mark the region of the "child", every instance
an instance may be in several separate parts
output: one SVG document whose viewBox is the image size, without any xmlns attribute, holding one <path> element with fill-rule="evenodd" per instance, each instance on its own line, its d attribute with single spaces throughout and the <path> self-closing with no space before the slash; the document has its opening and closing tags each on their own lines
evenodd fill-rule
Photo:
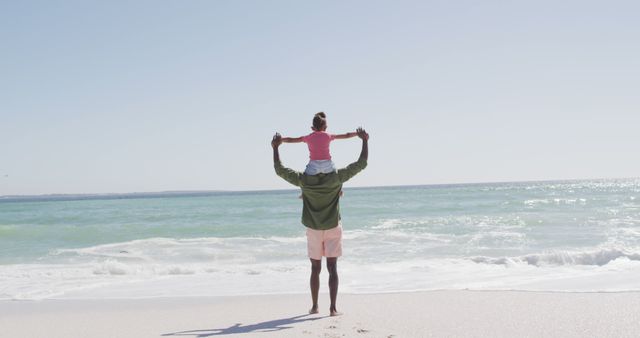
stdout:
<svg viewBox="0 0 640 338">
<path fill-rule="evenodd" d="M 296 143 L 305 142 L 308 146 L 310 154 L 310 160 L 304 172 L 307 175 L 314 175 L 322 173 L 330 173 L 336 170 L 335 166 L 331 158 L 329 147 L 331 142 L 335 139 L 345 139 L 357 136 L 357 133 L 351 132 L 343 134 L 333 135 L 326 132 L 327 127 L 326 116 L 325 112 L 320 112 L 314 115 L 311 129 L 314 131 L 310 134 L 302 137 L 293 138 L 287 137 L 282 138 L 282 142 L 287 143 Z"/>
</svg>

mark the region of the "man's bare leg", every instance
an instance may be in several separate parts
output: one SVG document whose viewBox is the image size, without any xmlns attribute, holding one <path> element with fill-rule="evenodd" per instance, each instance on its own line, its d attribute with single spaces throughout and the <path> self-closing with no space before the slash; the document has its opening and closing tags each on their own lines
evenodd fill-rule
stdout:
<svg viewBox="0 0 640 338">
<path fill-rule="evenodd" d="M 330 316 L 337 316 L 343 314 L 338 312 L 336 306 L 336 301 L 338 290 L 339 280 L 337 270 L 337 257 L 333 257 L 331 258 L 327 257 L 327 268 L 329 272 L 329 284 L 331 305 L 330 308 Z"/>
<path fill-rule="evenodd" d="M 320 284 L 320 280 L 319 276 L 321 271 L 321 260 L 310 259 L 311 263 L 310 287 L 312 299 L 312 307 L 309 311 L 310 314 L 314 314 L 319 312 L 318 309 L 318 297 Z"/>
</svg>

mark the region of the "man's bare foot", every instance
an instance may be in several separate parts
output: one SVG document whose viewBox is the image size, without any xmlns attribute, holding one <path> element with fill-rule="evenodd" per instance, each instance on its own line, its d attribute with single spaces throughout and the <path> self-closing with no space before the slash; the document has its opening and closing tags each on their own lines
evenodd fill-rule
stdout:
<svg viewBox="0 0 640 338">
<path fill-rule="evenodd" d="M 330 309 L 330 316 L 339 316 L 343 314 L 343 313 L 337 311 L 337 309 L 333 308 L 334 309 Z"/>
<path fill-rule="evenodd" d="M 318 308 L 317 306 L 313 306 L 309 311 L 309 314 L 315 314 L 319 313 Z"/>
</svg>

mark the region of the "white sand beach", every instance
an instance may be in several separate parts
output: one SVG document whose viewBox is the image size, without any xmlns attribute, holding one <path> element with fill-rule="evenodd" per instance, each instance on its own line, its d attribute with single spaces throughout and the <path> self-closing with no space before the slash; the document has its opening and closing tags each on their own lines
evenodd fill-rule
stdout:
<svg viewBox="0 0 640 338">
<path fill-rule="evenodd" d="M 317 315 L 306 315 L 309 300 L 307 295 L 269 295 L 232 297 L 89 300 L 0 301 L 0 337 L 211 337 L 218 336 L 241 337 L 545 337 L 637 337 L 640 330 L 640 293 L 567 293 L 500 291 L 431 291 L 427 292 L 358 295 L 340 294 L 338 306 L 344 315 L 337 317 L 328 317 L 328 295 L 321 294 L 321 313 Z"/>
</svg>

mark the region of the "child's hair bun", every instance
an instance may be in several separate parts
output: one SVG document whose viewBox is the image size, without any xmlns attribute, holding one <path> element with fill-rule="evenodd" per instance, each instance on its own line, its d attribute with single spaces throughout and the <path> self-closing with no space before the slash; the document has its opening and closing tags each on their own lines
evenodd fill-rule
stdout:
<svg viewBox="0 0 640 338">
<path fill-rule="evenodd" d="M 326 116 L 324 112 L 319 112 L 314 115 L 314 116 L 312 124 L 314 130 L 319 131 L 323 130 L 326 126 Z"/>
</svg>

